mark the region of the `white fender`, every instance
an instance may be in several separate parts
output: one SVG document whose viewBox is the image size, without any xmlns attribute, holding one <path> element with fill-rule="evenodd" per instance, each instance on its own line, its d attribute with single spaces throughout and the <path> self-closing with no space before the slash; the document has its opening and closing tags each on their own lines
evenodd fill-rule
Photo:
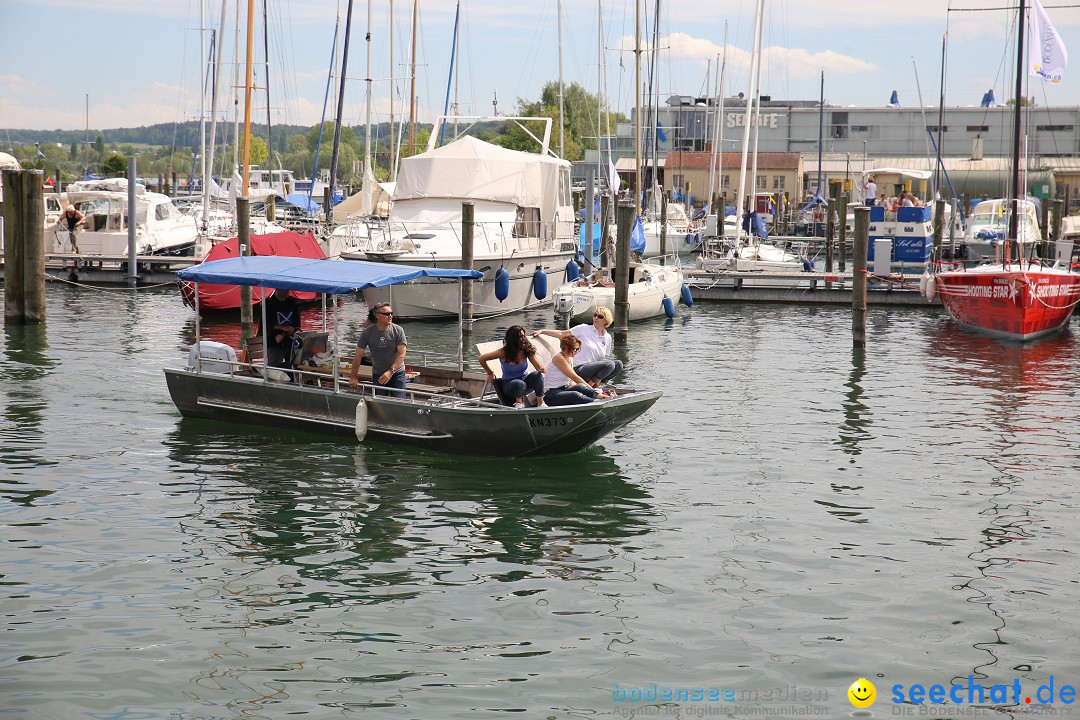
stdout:
<svg viewBox="0 0 1080 720">
<path fill-rule="evenodd" d="M 927 280 L 925 297 L 928 302 L 934 302 L 937 295 L 937 282 L 935 276 L 930 276 Z"/>
<path fill-rule="evenodd" d="M 355 417 L 355 433 L 358 440 L 363 441 L 366 436 L 368 428 L 368 411 L 364 399 L 361 399 L 356 406 Z"/>
<path fill-rule="evenodd" d="M 930 275 L 928 270 L 924 270 L 924 273 L 920 277 L 920 281 L 919 288 L 920 294 L 925 298 L 927 294 L 927 288 Z"/>
</svg>

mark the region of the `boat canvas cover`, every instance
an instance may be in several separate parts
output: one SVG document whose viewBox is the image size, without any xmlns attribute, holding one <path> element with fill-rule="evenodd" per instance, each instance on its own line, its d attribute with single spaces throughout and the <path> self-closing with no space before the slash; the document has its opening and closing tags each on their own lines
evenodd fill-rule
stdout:
<svg viewBox="0 0 1080 720">
<path fill-rule="evenodd" d="M 325 255 L 321 247 L 310 233 L 285 232 L 250 235 L 251 251 L 256 256 L 282 256 L 312 259 L 324 259 Z M 237 284 L 201 284 L 199 288 L 199 301 L 201 306 L 208 310 L 224 310 L 240 307 L 240 290 Z M 234 237 L 214 245 L 204 258 L 203 264 L 239 256 L 238 239 Z M 298 292 L 293 294 L 299 301 L 309 301 L 315 298 L 315 293 Z M 262 294 L 257 291 L 253 293 L 253 304 L 262 300 Z"/>
<path fill-rule="evenodd" d="M 393 199 L 395 204 L 402 200 L 447 199 L 502 202 L 524 207 L 538 207 L 543 218 L 555 217 L 560 198 L 560 177 L 569 178 L 570 162 L 558 158 L 503 148 L 468 136 L 464 136 L 446 145 L 402 160 Z"/>
<path fill-rule="evenodd" d="M 247 256 L 207 262 L 177 272 L 178 279 L 190 282 L 245 285 L 334 294 L 349 294 L 368 288 L 381 287 L 422 277 L 482 279 L 483 275 L 481 271 L 449 268 L 435 268 L 355 261 L 296 258 L 277 256 Z"/>
</svg>

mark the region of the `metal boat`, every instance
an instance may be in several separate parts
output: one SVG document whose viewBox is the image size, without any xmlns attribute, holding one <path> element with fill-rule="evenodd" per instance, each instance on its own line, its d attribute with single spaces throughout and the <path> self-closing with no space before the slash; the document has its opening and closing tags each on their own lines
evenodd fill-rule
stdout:
<svg viewBox="0 0 1080 720">
<path fill-rule="evenodd" d="M 586 447 L 637 418 L 654 404 L 662 392 L 620 389 L 614 398 L 578 406 L 514 408 L 502 404 L 482 373 L 463 371 L 459 355 L 457 369 L 413 365 L 413 377 L 399 397 L 377 395 L 370 378 L 351 392 L 346 385 L 350 371 L 331 350 L 332 361 L 326 366 L 303 365 L 290 368 L 284 382 L 271 379 L 274 373 L 237 360 L 233 348 L 198 340 L 199 328 L 197 320 L 196 339 L 186 367 L 164 370 L 171 397 L 182 416 L 305 430 L 315 433 L 405 444 L 454 453 L 496 456 L 522 456 L 573 452 Z M 201 264 L 178 272 L 180 280 L 196 283 L 237 284 L 336 294 L 353 293 L 426 277 L 448 280 L 481 277 L 479 271 L 268 256 L 230 258 Z"/>
</svg>

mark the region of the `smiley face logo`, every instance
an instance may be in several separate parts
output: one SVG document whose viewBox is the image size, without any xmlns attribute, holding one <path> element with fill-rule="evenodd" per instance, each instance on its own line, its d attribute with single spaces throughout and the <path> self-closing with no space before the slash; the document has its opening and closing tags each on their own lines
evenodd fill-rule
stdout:
<svg viewBox="0 0 1080 720">
<path fill-rule="evenodd" d="M 848 697 L 851 704 L 857 708 L 868 708 L 873 704 L 876 698 L 876 689 L 874 685 L 864 678 L 860 678 L 848 688 Z"/>
</svg>

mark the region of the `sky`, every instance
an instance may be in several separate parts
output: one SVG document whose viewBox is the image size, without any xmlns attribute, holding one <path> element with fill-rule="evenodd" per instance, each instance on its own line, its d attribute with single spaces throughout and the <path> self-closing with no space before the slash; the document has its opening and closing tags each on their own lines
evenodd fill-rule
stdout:
<svg viewBox="0 0 1080 720">
<path fill-rule="evenodd" d="M 204 17 L 200 22 L 200 0 L 0 0 L 0 144 L 3 129 L 102 129 L 194 120 L 200 116 L 200 90 L 211 33 L 219 25 L 222 0 L 202 0 Z M 968 8 L 1016 6 L 1015 0 L 906 0 L 903 4 L 855 0 L 766 0 L 761 91 L 778 100 L 818 100 L 823 72 L 826 102 L 833 105 L 884 106 L 895 89 L 902 106 L 936 106 L 940 92 L 942 44 L 947 31 L 946 106 L 976 106 L 991 87 L 1000 103 L 1013 95 L 1015 10 L 968 12 Z M 606 95 L 614 110 L 629 114 L 634 104 L 634 1 L 625 0 L 418 0 L 416 80 L 417 120 L 429 122 L 444 111 L 451 60 L 455 8 L 460 5 L 459 40 L 450 100 L 461 115 L 512 114 L 519 99 L 536 100 L 544 83 L 559 80 L 561 7 L 563 80 Z M 337 58 L 344 40 L 348 0 L 269 0 L 269 53 L 263 51 L 262 0 L 255 0 L 255 84 L 266 87 L 265 57 L 268 53 L 271 122 L 308 125 L 332 118 L 338 90 L 336 78 L 324 111 L 337 31 Z M 714 95 L 721 64 L 725 95 L 748 92 L 754 0 L 699 0 L 676 2 L 642 1 L 649 34 L 641 43 L 650 50 L 654 9 L 660 4 L 657 74 L 659 95 Z M 408 112 L 408 73 L 413 1 L 403 0 L 388 0 L 354 0 L 342 117 L 347 125 L 366 122 L 366 77 L 371 77 L 371 120 L 376 123 Z M 1059 86 L 1033 81 L 1028 91 L 1039 105 L 1080 105 L 1080 6 L 1063 0 L 1046 0 L 1044 8 L 1076 59 Z M 243 85 L 246 3 L 227 2 L 223 49 L 221 117 L 231 120 L 236 69 Z M 261 89 L 253 96 L 253 119 L 265 123 L 267 96 Z M 237 12 L 243 29 L 237 39 Z"/>
</svg>

